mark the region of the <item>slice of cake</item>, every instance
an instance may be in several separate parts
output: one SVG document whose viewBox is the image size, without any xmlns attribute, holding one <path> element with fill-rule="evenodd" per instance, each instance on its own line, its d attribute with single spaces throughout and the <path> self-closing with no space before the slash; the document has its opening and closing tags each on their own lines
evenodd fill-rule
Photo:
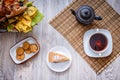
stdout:
<svg viewBox="0 0 120 80">
<path fill-rule="evenodd" d="M 54 52 L 50 52 L 49 55 L 49 62 L 57 63 L 62 62 L 68 61 L 69 59 L 69 58 L 61 54 Z"/>
</svg>

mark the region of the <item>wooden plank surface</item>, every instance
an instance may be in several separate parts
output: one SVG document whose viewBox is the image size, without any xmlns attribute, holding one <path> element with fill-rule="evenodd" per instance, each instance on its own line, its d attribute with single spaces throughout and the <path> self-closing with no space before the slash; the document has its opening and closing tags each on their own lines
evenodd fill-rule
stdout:
<svg viewBox="0 0 120 80">
<path fill-rule="evenodd" d="M 61 36 L 55 29 L 48 24 L 51 19 L 64 8 L 70 3 L 73 1 L 71 0 L 35 0 L 34 4 L 36 5 L 36 6 L 44 15 L 45 16 L 41 23 L 36 26 L 33 31 L 27 34 L 19 33 L 1 33 L 0 36 L 0 80 L 120 80 L 120 76 L 119 72 L 120 68 L 120 57 L 119 57 L 109 66 L 99 75 L 96 75 L 96 74 L 92 69 L 86 62 L 85 60 L 80 57 L 80 56 L 72 47 L 66 40 L 66 39 Z M 16 43 L 26 37 L 31 35 L 35 37 L 39 43 L 41 47 L 40 52 L 33 58 L 22 64 L 18 65 L 15 64 L 12 60 L 9 54 L 9 49 Z M 72 53 L 72 57 L 73 59 L 71 67 L 66 71 L 61 73 L 57 73 L 50 70 L 47 66 L 46 61 L 46 57 L 48 50 L 55 46 L 64 46 Z"/>
</svg>

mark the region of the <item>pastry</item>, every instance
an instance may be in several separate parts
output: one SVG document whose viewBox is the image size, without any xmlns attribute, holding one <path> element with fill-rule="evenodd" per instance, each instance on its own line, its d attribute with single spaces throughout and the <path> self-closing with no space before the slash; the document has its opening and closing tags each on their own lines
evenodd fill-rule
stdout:
<svg viewBox="0 0 120 80">
<path fill-rule="evenodd" d="M 31 52 L 35 52 L 39 49 L 38 48 L 36 44 L 31 44 L 30 46 L 30 50 Z"/>
<path fill-rule="evenodd" d="M 27 54 L 30 54 L 31 53 L 30 49 L 29 49 L 25 50 L 26 55 Z"/>
<path fill-rule="evenodd" d="M 35 52 L 39 49 L 38 48 L 36 44 L 30 44 L 30 43 L 26 41 L 24 42 L 22 47 L 18 47 L 16 50 L 16 59 L 20 61 L 21 59 L 22 61 L 25 57 L 25 53 L 28 54 L 30 54 Z"/>
<path fill-rule="evenodd" d="M 16 50 L 17 55 L 19 55 L 19 56 L 24 54 L 24 49 L 22 47 L 18 47 Z"/>
<path fill-rule="evenodd" d="M 30 46 L 30 45 L 27 41 L 23 43 L 23 49 L 27 50 Z"/>
<path fill-rule="evenodd" d="M 20 61 L 24 59 L 25 58 L 25 54 L 21 54 L 23 55 L 16 55 L 16 59 Z"/>
<path fill-rule="evenodd" d="M 69 58 L 61 54 L 54 52 L 50 52 L 49 55 L 49 60 L 48 58 L 49 62 L 51 62 L 56 63 L 68 61 L 69 59 Z"/>
</svg>

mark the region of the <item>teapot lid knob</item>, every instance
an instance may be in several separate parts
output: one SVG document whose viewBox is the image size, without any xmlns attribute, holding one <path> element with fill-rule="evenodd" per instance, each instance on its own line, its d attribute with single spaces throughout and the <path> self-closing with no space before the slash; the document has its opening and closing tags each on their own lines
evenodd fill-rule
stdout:
<svg viewBox="0 0 120 80">
<path fill-rule="evenodd" d="M 90 19 L 91 15 L 92 16 L 91 10 L 87 9 L 89 8 L 85 8 L 80 11 L 80 15 L 83 19 L 87 20 Z"/>
</svg>

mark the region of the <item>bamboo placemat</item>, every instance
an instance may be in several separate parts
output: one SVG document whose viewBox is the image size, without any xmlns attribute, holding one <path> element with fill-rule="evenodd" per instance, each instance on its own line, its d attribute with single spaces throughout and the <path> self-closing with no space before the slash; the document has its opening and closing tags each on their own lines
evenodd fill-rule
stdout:
<svg viewBox="0 0 120 80">
<path fill-rule="evenodd" d="M 94 70 L 97 74 L 101 73 L 108 65 L 120 55 L 120 24 L 120 17 L 109 5 L 105 0 L 76 0 L 67 7 L 56 16 L 55 17 L 55 18 L 50 21 L 50 24 L 59 32 L 67 39 L 74 48 L 89 64 Z M 105 58 L 91 58 L 86 55 L 83 48 L 83 36 L 86 31 L 90 29 L 96 29 L 94 28 L 106 29 L 110 31 L 112 35 L 113 41 L 113 51 L 111 55 Z M 101 21 L 94 21 L 91 25 L 87 26 L 84 26 L 78 23 L 75 18 L 72 14 L 70 10 L 71 9 L 72 9 L 76 10 L 79 6 L 83 5 L 85 5 L 83 4 L 92 6 L 95 10 L 96 14 L 102 16 L 103 18 L 103 20 Z"/>
</svg>

